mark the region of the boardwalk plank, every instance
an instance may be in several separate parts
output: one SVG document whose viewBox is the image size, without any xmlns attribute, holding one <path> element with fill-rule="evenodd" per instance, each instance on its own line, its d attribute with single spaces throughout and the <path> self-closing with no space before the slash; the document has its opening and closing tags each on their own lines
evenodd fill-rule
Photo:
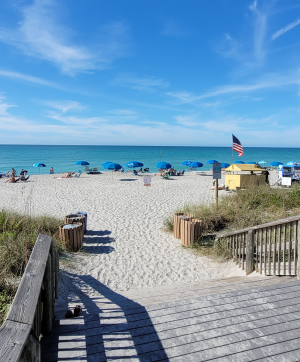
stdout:
<svg viewBox="0 0 300 362">
<path fill-rule="evenodd" d="M 265 284 L 274 283 L 262 286 L 260 281 L 249 282 L 250 288 L 242 289 L 237 288 L 244 282 L 240 280 L 229 283 L 222 281 L 215 283 L 215 287 L 210 290 L 207 283 L 206 287 L 207 296 L 196 296 L 202 292 L 194 285 L 189 289 L 191 298 L 165 302 L 167 297 L 172 295 L 170 290 L 162 291 L 161 302 L 146 306 L 141 303 L 146 298 L 137 292 L 137 299 L 128 300 L 130 293 L 126 293 L 127 297 L 114 294 L 102 296 L 89 298 L 83 294 L 80 299 L 84 306 L 83 316 L 69 320 L 63 319 L 55 321 L 52 335 L 43 339 L 42 362 L 79 360 L 84 361 L 168 361 L 172 362 L 205 361 L 246 361 L 270 358 L 275 361 L 285 361 L 293 351 L 298 354 L 300 347 L 295 347 L 294 340 L 300 340 L 300 282 L 293 280 L 289 282 L 284 281 L 278 283 L 280 278 L 265 278 Z M 222 293 L 218 292 L 224 284 L 230 287 Z M 234 285 L 237 290 L 229 290 Z M 276 359 L 281 353 L 283 358 Z M 208 294 L 214 289 L 215 294 Z"/>
</svg>

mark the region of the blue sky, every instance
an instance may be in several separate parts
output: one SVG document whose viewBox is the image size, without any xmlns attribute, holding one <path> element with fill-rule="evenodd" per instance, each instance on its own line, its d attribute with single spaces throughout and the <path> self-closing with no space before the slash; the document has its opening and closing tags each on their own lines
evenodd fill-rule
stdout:
<svg viewBox="0 0 300 362">
<path fill-rule="evenodd" d="M 300 0 L 240 0 L 186 1 L 96 0 L 0 0 L 0 144 L 12 144 L 154 145 L 231 146 L 232 132 L 246 146 L 300 147 Z"/>
</svg>

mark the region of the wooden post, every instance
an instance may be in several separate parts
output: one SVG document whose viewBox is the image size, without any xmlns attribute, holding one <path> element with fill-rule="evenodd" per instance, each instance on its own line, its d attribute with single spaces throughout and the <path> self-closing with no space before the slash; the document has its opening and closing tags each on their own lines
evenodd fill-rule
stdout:
<svg viewBox="0 0 300 362">
<path fill-rule="evenodd" d="M 254 270 L 254 231 L 253 229 L 248 231 L 247 235 L 246 254 L 246 275 L 251 274 Z"/>
<path fill-rule="evenodd" d="M 218 179 L 215 179 L 215 204 L 218 205 Z"/>
<path fill-rule="evenodd" d="M 20 362 L 29 362 L 27 361 L 34 362 L 41 362 L 41 346 L 39 340 L 31 333 L 25 345 L 19 360 L 17 361 Z"/>
<path fill-rule="evenodd" d="M 42 297 L 43 305 L 42 330 L 42 334 L 45 335 L 49 333 L 52 329 L 52 298 L 53 294 L 52 287 L 52 267 L 51 254 L 48 255 L 48 256 L 43 282 L 43 299 Z"/>
<path fill-rule="evenodd" d="M 51 277 L 52 285 L 52 320 L 54 320 L 56 316 L 55 313 L 55 302 L 56 278 L 56 253 L 54 243 L 52 240 L 50 249 L 51 261 L 51 269 L 52 273 Z"/>
<path fill-rule="evenodd" d="M 55 281 L 55 299 L 58 299 L 58 280 L 59 264 L 59 254 L 57 250 L 55 248 L 56 256 L 56 264 Z"/>
</svg>

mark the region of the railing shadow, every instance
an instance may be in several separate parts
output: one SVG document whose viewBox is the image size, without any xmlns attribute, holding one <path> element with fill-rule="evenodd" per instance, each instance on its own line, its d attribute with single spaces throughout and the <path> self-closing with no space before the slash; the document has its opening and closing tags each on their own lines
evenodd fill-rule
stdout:
<svg viewBox="0 0 300 362">
<path fill-rule="evenodd" d="M 68 286 L 69 294 L 64 303 L 56 312 L 57 318 L 51 335 L 42 339 L 42 362 L 82 359 L 88 362 L 130 359 L 141 361 L 155 361 L 159 360 L 168 361 L 168 358 L 146 308 L 142 305 L 112 290 L 91 276 L 87 275 L 77 275 L 64 271 L 62 276 L 64 285 Z M 84 308 L 82 316 L 68 320 L 64 319 L 64 315 L 71 303 L 73 308 L 78 303 Z M 89 295 L 84 291 L 89 289 Z M 68 298 L 72 302 L 68 304 Z"/>
</svg>

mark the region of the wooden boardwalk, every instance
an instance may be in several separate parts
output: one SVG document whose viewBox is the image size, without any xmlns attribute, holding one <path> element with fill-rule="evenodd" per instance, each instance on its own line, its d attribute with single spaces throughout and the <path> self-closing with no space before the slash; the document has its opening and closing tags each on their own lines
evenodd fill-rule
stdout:
<svg viewBox="0 0 300 362">
<path fill-rule="evenodd" d="M 292 277 L 271 277 L 263 278 L 235 277 L 194 284 L 155 288 L 133 292 L 115 293 L 98 282 L 101 293 L 91 297 L 78 290 L 79 299 L 68 305 L 82 304 L 83 316 L 71 319 L 64 319 L 64 314 L 68 306 L 57 311 L 52 334 L 42 339 L 42 361 L 85 361 L 90 362 L 113 361 L 170 361 L 174 362 L 223 361 L 273 361 L 288 362 L 300 360 L 300 282 Z M 95 280 L 91 281 L 91 276 L 79 276 L 84 284 L 96 287 Z"/>
</svg>

